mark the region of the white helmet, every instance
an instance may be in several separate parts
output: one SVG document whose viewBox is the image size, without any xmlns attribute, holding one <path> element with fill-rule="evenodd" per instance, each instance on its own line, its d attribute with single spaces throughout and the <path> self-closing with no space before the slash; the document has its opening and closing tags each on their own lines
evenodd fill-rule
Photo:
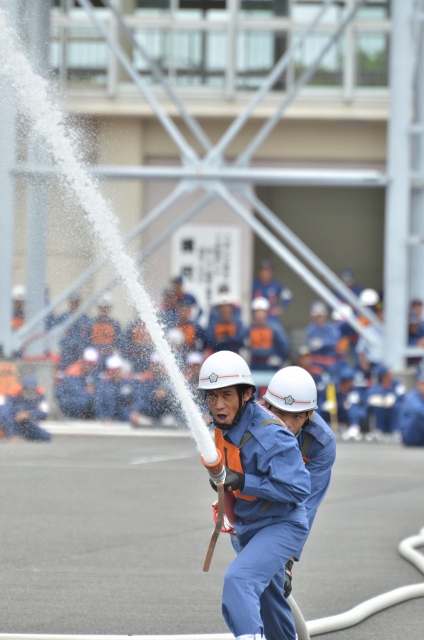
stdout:
<svg viewBox="0 0 424 640">
<path fill-rule="evenodd" d="M 12 289 L 12 300 L 17 301 L 22 301 L 25 299 L 26 295 L 26 289 L 24 285 L 15 285 Z"/>
<path fill-rule="evenodd" d="M 303 368 L 296 366 L 289 366 L 278 371 L 271 380 L 263 399 L 273 406 L 284 411 L 295 413 L 303 412 L 317 409 L 317 390 L 316 385 L 311 375 Z"/>
<path fill-rule="evenodd" d="M 242 357 L 235 353 L 230 351 L 220 351 L 208 357 L 203 364 L 200 371 L 198 389 L 210 390 L 222 388 L 235 385 L 249 385 L 255 388 L 251 372 L 247 364 Z"/>
<path fill-rule="evenodd" d="M 268 300 L 264 297 L 258 297 L 253 300 L 251 304 L 251 308 L 253 311 L 258 310 L 264 310 L 268 311 L 270 308 L 270 304 Z"/>
<path fill-rule="evenodd" d="M 368 288 L 362 291 L 359 296 L 359 299 L 363 306 L 373 306 L 377 304 L 379 302 L 380 298 L 378 293 L 374 289 Z"/>
</svg>

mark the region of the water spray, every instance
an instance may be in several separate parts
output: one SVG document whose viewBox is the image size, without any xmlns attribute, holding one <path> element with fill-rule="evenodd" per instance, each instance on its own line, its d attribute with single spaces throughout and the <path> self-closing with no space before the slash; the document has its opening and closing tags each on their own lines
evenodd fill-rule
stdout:
<svg viewBox="0 0 424 640">
<path fill-rule="evenodd" d="M 101 195 L 95 178 L 86 172 L 80 159 L 78 135 L 66 122 L 63 114 L 52 99 L 47 81 L 34 72 L 17 34 L 9 24 L 4 10 L 0 10 L 0 57 L 1 61 L 0 74 L 7 77 L 16 92 L 17 100 L 22 111 L 31 121 L 34 133 L 44 141 L 61 172 L 60 177 L 66 191 L 83 209 L 91 225 L 100 250 L 108 253 L 126 289 L 129 300 L 148 329 L 157 351 L 167 368 L 170 380 L 181 403 L 189 428 L 198 448 L 203 463 L 222 492 L 225 473 L 220 457 L 179 369 L 172 352 L 165 338 L 163 327 L 159 323 L 152 300 L 140 282 L 134 260 L 126 253 L 117 220 L 108 201 Z"/>
</svg>

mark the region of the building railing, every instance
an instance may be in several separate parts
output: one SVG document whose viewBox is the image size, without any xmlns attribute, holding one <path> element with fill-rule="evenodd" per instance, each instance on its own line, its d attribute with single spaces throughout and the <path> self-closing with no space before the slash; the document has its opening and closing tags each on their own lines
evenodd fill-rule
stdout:
<svg viewBox="0 0 424 640">
<path fill-rule="evenodd" d="M 207 89 L 208 97 L 233 99 L 241 94 L 255 90 L 293 40 L 299 37 L 310 17 L 310 13 L 299 11 L 303 5 L 292 7 L 292 16 L 276 16 L 271 20 L 258 11 L 257 19 L 246 17 L 247 9 L 239 10 L 235 15 L 227 11 L 217 12 L 220 18 L 210 19 L 195 15 L 188 19 L 186 13 L 173 15 L 165 2 L 159 2 L 156 12 L 139 10 L 125 16 L 126 22 L 136 37 L 144 46 L 172 84 L 182 91 L 202 96 L 202 89 Z M 388 84 L 388 65 L 391 24 L 388 18 L 381 19 L 381 10 L 376 19 L 371 19 L 369 14 L 360 12 L 341 39 L 331 48 L 303 93 L 322 93 L 332 99 L 352 101 L 364 98 L 386 99 Z M 55 9 L 52 13 L 51 44 L 51 66 L 53 75 L 65 86 L 82 90 L 90 88 L 112 95 L 128 92 L 129 79 L 121 72 L 113 54 L 81 9 L 62 11 Z M 296 54 L 286 73 L 273 89 L 277 92 L 287 91 L 313 58 L 317 51 L 332 34 L 344 9 L 343 2 L 307 39 L 304 45 Z M 126 41 L 124 47 L 141 75 L 154 85 L 155 80 L 139 53 Z M 104 9 L 98 9 L 99 15 L 116 36 L 123 39 L 111 13 Z M 241 6 L 246 7 L 250 3 L 241 1 Z M 377 9 L 385 3 L 375 2 Z M 249 6 L 260 6 L 257 1 Z"/>
</svg>

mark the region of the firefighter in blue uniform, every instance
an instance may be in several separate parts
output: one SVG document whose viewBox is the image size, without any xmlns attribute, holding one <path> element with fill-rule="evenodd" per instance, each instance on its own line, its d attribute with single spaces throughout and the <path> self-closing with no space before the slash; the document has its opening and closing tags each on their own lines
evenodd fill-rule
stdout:
<svg viewBox="0 0 424 640">
<path fill-rule="evenodd" d="M 404 399 L 400 412 L 399 423 L 402 435 L 402 441 L 405 446 L 424 446 L 424 371 L 420 370 L 417 375 L 416 388 L 407 394 Z"/>
<path fill-rule="evenodd" d="M 190 316 L 192 311 L 192 306 L 190 302 L 183 297 L 178 303 L 177 308 L 177 321 L 175 327 L 183 333 L 184 337 L 184 343 L 181 347 L 181 351 L 183 355 L 187 355 L 190 351 L 203 351 L 206 341 L 206 336 L 204 330 L 197 322 L 190 320 Z"/>
<path fill-rule="evenodd" d="M 245 330 L 239 314 L 235 311 L 236 308 L 231 297 L 225 294 L 221 294 L 215 301 L 214 312 L 211 317 L 206 333 L 208 346 L 215 352 L 223 350 L 231 351 L 238 353 L 243 344 Z"/>
<path fill-rule="evenodd" d="M 0 426 L 3 430 L 6 437 L 12 439 L 19 436 L 29 440 L 47 441 L 51 440 L 51 434 L 39 426 L 38 422 L 47 418 L 48 408 L 43 389 L 37 385 L 37 381 L 35 377 L 31 376 L 26 376 L 21 383 L 12 386 L 7 394 L 5 404 L 1 407 L 0 416 Z"/>
<path fill-rule="evenodd" d="M 325 420 L 330 422 L 330 416 L 331 412 L 336 411 L 338 424 L 342 427 L 343 431 L 341 436 L 343 440 L 361 440 L 363 436 L 363 428 L 364 422 L 367 416 L 366 397 L 366 389 L 355 384 L 357 373 L 351 366 L 345 365 L 339 374 L 336 383 L 336 396 L 334 400 L 327 391 L 319 395 L 319 412 Z M 334 402 L 336 406 L 332 406 Z"/>
<path fill-rule="evenodd" d="M 321 301 L 316 301 L 311 304 L 310 313 L 312 321 L 306 329 L 306 341 L 312 357 L 313 362 L 321 366 L 327 371 L 331 373 L 335 367 L 337 359 L 336 349 L 340 335 L 337 327 L 332 323 L 328 322 L 328 310 L 326 305 Z"/>
<path fill-rule="evenodd" d="M 370 387 L 367 392 L 367 401 L 369 412 L 375 416 L 375 424 L 377 431 L 377 435 L 384 434 L 390 434 L 400 430 L 399 421 L 399 412 L 406 393 L 406 387 L 397 380 L 395 380 L 389 368 L 383 365 L 379 365 L 375 370 L 378 382 Z"/>
<path fill-rule="evenodd" d="M 88 347 L 84 351 L 81 359 L 67 367 L 65 371 L 61 373 L 56 389 L 56 395 L 60 408 L 66 416 L 76 419 L 92 419 L 95 417 L 94 408 L 94 401 L 99 372 L 98 368 L 99 356 L 95 349 Z"/>
<path fill-rule="evenodd" d="M 98 300 L 98 316 L 93 319 L 91 329 L 90 346 L 94 347 L 98 352 L 100 357 L 100 367 L 104 369 L 107 358 L 115 353 L 121 346 L 122 331 L 119 322 L 111 317 L 112 299 L 111 295 L 108 291 Z"/>
<path fill-rule="evenodd" d="M 95 401 L 94 405 L 96 417 L 103 421 L 128 421 L 132 410 L 133 400 L 133 381 L 129 376 L 124 374 L 123 369 L 124 362 L 119 356 L 114 355 L 106 358 L 106 370 L 100 378 L 96 388 Z"/>
<path fill-rule="evenodd" d="M 318 508 L 324 498 L 330 483 L 332 467 L 335 461 L 336 453 L 336 441 L 334 433 L 323 419 L 316 411 L 317 407 L 317 388 L 312 376 L 305 370 L 297 366 L 289 366 L 277 372 L 270 382 L 263 399 L 264 406 L 274 413 L 290 430 L 296 437 L 307 469 L 310 475 L 311 485 L 311 492 L 306 503 L 306 507 L 310 530 Z M 301 550 L 294 557 L 299 560 Z M 288 570 L 292 568 L 290 563 Z"/>
<path fill-rule="evenodd" d="M 225 491 L 234 494 L 235 529 L 241 550 L 225 572 L 222 602 L 222 610 L 225 621 L 235 637 L 244 640 L 265 637 L 269 640 L 296 640 L 296 631 L 289 604 L 280 588 L 281 578 L 284 582 L 286 563 L 304 544 L 308 531 L 308 521 L 305 504 L 310 492 L 310 480 L 294 435 L 272 414 L 253 402 L 254 384 L 249 367 L 239 355 L 232 352 L 222 351 L 209 356 L 203 364 L 199 376 L 199 388 L 205 391 L 207 404 L 215 426 L 216 445 L 226 466 Z"/>
<path fill-rule="evenodd" d="M 246 333 L 245 345 L 249 347 L 251 356 L 250 365 L 251 369 L 257 371 L 275 371 L 281 368 L 289 350 L 289 341 L 281 325 L 277 325 L 269 321 L 270 304 L 267 299 L 258 297 L 253 300 L 251 304 L 252 316 L 252 322 Z"/>
<path fill-rule="evenodd" d="M 263 259 L 259 265 L 258 278 L 254 281 L 252 291 L 252 299 L 263 297 L 269 301 L 270 305 L 270 312 L 269 316 L 271 321 L 278 323 L 281 316 L 291 304 L 293 296 L 292 292 L 278 281 L 274 279 L 274 267 L 272 261 L 268 259 Z"/>
<path fill-rule="evenodd" d="M 150 335 L 144 323 L 139 318 L 135 318 L 127 327 L 123 335 L 121 353 L 123 357 L 131 363 L 132 370 L 137 373 L 148 369 L 150 362 L 150 357 L 154 350 L 154 346 Z"/>
<path fill-rule="evenodd" d="M 64 369 L 81 358 L 84 349 L 88 347 L 90 343 L 91 335 L 92 320 L 87 314 L 83 313 L 66 329 L 62 339 L 60 341 L 60 368 Z M 68 297 L 68 310 L 55 318 L 52 328 L 65 322 L 77 312 L 81 303 L 81 297 L 79 293 L 75 292 Z"/>
</svg>

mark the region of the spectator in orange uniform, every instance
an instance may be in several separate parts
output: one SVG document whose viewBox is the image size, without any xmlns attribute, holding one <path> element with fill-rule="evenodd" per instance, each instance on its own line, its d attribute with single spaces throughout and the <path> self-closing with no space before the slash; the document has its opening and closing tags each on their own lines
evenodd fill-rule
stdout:
<svg viewBox="0 0 424 640">
<path fill-rule="evenodd" d="M 211 317 L 207 331 L 207 342 L 209 347 L 215 352 L 223 350 L 239 353 L 240 348 L 243 346 L 243 341 L 245 333 L 245 329 L 239 315 L 235 309 L 239 309 L 228 294 L 221 294 L 216 300 L 213 308 L 214 312 Z"/>
<path fill-rule="evenodd" d="M 270 302 L 265 298 L 258 297 L 253 300 L 251 305 L 252 313 L 252 323 L 247 331 L 245 343 L 250 349 L 251 355 L 250 366 L 251 370 L 276 371 L 282 367 L 289 350 L 289 341 L 282 327 L 277 325 L 269 320 Z"/>
<path fill-rule="evenodd" d="M 97 351 L 93 348 L 89 347 L 84 350 L 82 358 L 67 367 L 57 385 L 56 390 L 56 395 L 60 408 L 66 416 L 76 419 L 91 419 L 95 417 L 94 410 L 94 402 L 95 394 L 99 373 L 98 369 L 99 355 Z"/>
<path fill-rule="evenodd" d="M 90 346 L 94 347 L 98 352 L 100 357 L 100 366 L 104 370 L 106 359 L 121 347 L 121 343 L 122 331 L 119 323 L 114 319 L 110 315 L 112 307 L 112 298 L 110 293 L 106 293 L 99 299 L 98 306 L 99 315 L 92 320 Z"/>
</svg>

